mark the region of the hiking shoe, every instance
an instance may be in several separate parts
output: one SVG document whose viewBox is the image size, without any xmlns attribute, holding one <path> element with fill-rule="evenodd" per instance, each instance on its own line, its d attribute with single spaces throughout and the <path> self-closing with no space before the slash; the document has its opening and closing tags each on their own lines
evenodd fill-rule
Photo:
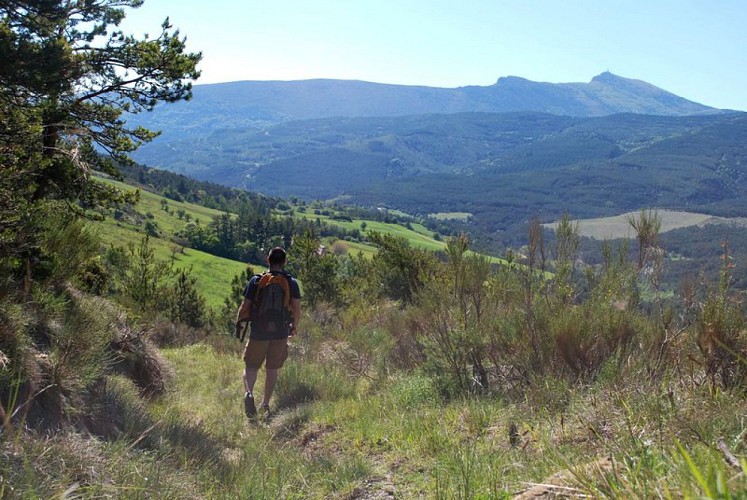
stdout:
<svg viewBox="0 0 747 500">
<path fill-rule="evenodd" d="M 251 392 L 246 392 L 245 394 L 244 401 L 245 413 L 248 418 L 252 418 L 256 416 L 257 412 L 253 396 Z"/>
<path fill-rule="evenodd" d="M 263 421 L 264 420 L 269 420 L 272 414 L 272 413 L 268 404 L 262 404 L 261 408 Z"/>
</svg>

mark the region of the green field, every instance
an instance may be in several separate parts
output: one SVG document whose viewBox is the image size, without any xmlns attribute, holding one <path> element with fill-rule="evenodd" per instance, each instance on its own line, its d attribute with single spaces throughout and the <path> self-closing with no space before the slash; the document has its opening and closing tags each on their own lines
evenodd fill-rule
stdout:
<svg viewBox="0 0 747 500">
<path fill-rule="evenodd" d="M 311 220 L 318 219 L 331 225 L 335 225 L 348 230 L 359 229 L 364 236 L 373 231 L 403 238 L 413 247 L 431 251 L 440 251 L 446 249 L 446 242 L 437 240 L 433 236 L 433 232 L 421 224 L 415 223 L 410 224 L 411 229 L 401 225 L 371 220 L 356 219 L 352 221 L 336 220 L 330 215 L 315 214 L 313 211 L 304 213 L 295 211 L 295 215 Z M 365 244 L 357 244 L 350 242 L 345 242 L 351 249 L 350 253 L 356 254 L 359 249 L 366 256 L 374 255 L 376 248 Z M 491 256 L 486 256 L 491 263 L 505 263 L 505 260 Z M 365 221 L 365 230 L 360 228 Z"/>
<path fill-rule="evenodd" d="M 601 240 L 605 239 L 630 238 L 635 237 L 635 232 L 627 221 L 629 217 L 638 217 L 641 212 L 631 212 L 617 216 L 591 219 L 581 219 L 572 222 L 578 222 L 580 232 L 582 236 Z M 744 224 L 744 219 L 727 219 L 704 214 L 679 211 L 662 210 L 654 212 L 661 218 L 661 233 L 681 228 L 712 223 L 723 223 L 734 222 Z M 543 225 L 551 229 L 555 229 L 557 223 Z"/>
<path fill-rule="evenodd" d="M 301 217 L 311 220 L 317 220 L 349 230 L 359 229 L 364 236 L 373 231 L 403 238 L 413 247 L 434 251 L 445 249 L 446 243 L 433 239 L 433 232 L 429 230 L 422 225 L 417 223 L 411 224 L 412 230 L 398 224 L 386 223 L 372 220 L 356 219 L 352 221 L 337 220 L 327 215 L 316 214 L 312 211 L 308 211 L 304 213 L 295 211 L 294 216 Z M 365 230 L 361 229 L 361 225 L 364 221 L 366 225 Z"/>
<path fill-rule="evenodd" d="M 441 212 L 437 213 L 429 214 L 430 217 L 439 220 L 456 220 L 465 221 L 474 214 L 466 212 Z"/>
<path fill-rule="evenodd" d="M 194 204 L 167 199 L 159 195 L 144 190 L 140 190 L 140 200 L 134 208 L 142 214 L 151 213 L 154 221 L 160 229 L 169 234 L 173 234 L 182 229 L 188 224 L 187 217 L 192 221 L 198 221 L 203 224 L 207 224 L 214 218 L 224 213 L 217 210 Z M 106 179 L 105 181 L 110 183 L 123 191 L 134 191 L 133 187 L 125 183 Z M 169 212 L 162 209 L 162 199 L 168 203 Z M 178 213 L 181 209 L 185 215 L 183 218 L 179 218 Z"/>
<path fill-rule="evenodd" d="M 169 212 L 162 209 L 161 196 L 141 190 L 140 199 L 132 208 L 139 214 L 152 214 L 152 218 L 147 218 L 155 223 L 162 237 L 151 236 L 149 242 L 159 260 L 174 259 L 175 268 L 192 268 L 193 276 L 197 278 L 197 288 L 205 298 L 209 307 L 219 308 L 230 292 L 231 279 L 246 268 L 246 264 L 178 245 L 168 239 L 187 225 L 186 216 L 180 219 L 177 215 L 178 209 L 189 215 L 192 221 L 199 219 L 202 224 L 206 224 L 223 212 L 197 205 L 167 199 Z M 105 220 L 97 224 L 103 247 L 112 245 L 126 247 L 130 244 L 139 244 L 145 233 L 141 224 L 129 219 L 118 221 L 108 215 Z M 132 186 L 120 182 L 107 180 L 122 190 L 133 190 Z"/>
<path fill-rule="evenodd" d="M 366 258 L 371 258 L 377 251 L 376 247 L 364 243 L 339 240 L 335 240 L 330 249 L 337 254 L 347 254 L 353 256 L 357 255 L 360 253 Z"/>
<path fill-rule="evenodd" d="M 150 237 L 149 242 L 154 251 L 157 258 L 161 260 L 169 260 L 173 255 L 175 268 L 192 268 L 192 275 L 197 278 L 197 287 L 199 291 L 205 298 L 208 306 L 215 308 L 222 306 L 224 299 L 229 296 L 231 280 L 234 276 L 241 273 L 246 268 L 247 264 L 216 256 L 200 251 L 189 248 L 180 247 L 169 241 L 159 238 Z M 117 224 L 110 219 L 99 224 L 99 232 L 102 243 L 106 248 L 110 245 L 127 247 L 128 243 L 139 244 L 143 237 L 143 233 Z"/>
</svg>

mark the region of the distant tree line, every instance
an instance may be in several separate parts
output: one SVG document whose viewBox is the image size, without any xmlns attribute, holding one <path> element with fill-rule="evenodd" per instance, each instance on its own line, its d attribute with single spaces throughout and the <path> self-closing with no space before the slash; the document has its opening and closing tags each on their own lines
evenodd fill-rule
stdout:
<svg viewBox="0 0 747 500">
<path fill-rule="evenodd" d="M 146 190 L 176 201 L 182 201 L 196 204 L 228 212 L 238 212 L 241 206 L 247 203 L 268 209 L 273 208 L 279 203 L 277 199 L 210 182 L 197 180 L 177 173 L 151 168 L 142 165 L 134 164 L 120 166 L 121 174 L 125 181 Z"/>
<path fill-rule="evenodd" d="M 219 256 L 235 260 L 262 264 L 268 249 L 276 246 L 291 247 L 294 235 L 303 234 L 309 232 L 313 235 L 321 237 L 333 236 L 340 239 L 358 240 L 362 237 L 359 229 L 347 230 L 336 225 L 323 222 L 319 219 L 313 220 L 293 217 L 288 215 L 273 215 L 267 205 L 259 203 L 245 203 L 239 207 L 237 215 L 226 213 L 222 214 L 205 226 L 191 222 L 177 235 L 187 241 L 189 247 Z"/>
</svg>

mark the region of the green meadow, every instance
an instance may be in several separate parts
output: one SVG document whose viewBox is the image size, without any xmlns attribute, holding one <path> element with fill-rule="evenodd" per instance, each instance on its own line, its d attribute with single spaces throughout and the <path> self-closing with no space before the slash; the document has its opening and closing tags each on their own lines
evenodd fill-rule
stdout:
<svg viewBox="0 0 747 500">
<path fill-rule="evenodd" d="M 455 220 L 466 221 L 474 214 L 466 212 L 442 212 L 430 214 L 430 218 L 431 217 L 438 220 Z"/>
<path fill-rule="evenodd" d="M 154 237 L 149 237 L 149 243 L 159 261 L 173 259 L 175 268 L 192 269 L 192 276 L 197 278 L 196 286 L 199 292 L 205 297 L 207 305 L 215 309 L 223 305 L 224 299 L 229 296 L 231 280 L 234 276 L 240 274 L 246 268 L 247 264 L 216 256 L 194 249 L 182 247 L 166 239 Z M 99 224 L 98 230 L 102 243 L 106 248 L 110 245 L 126 247 L 131 244 L 136 245 L 140 243 L 144 234 L 133 229 L 119 225 L 109 219 Z"/>
<path fill-rule="evenodd" d="M 188 224 L 186 216 L 178 217 L 178 210 L 188 214 L 191 221 L 199 220 L 201 224 L 206 224 L 223 212 L 198 205 L 171 200 L 147 191 L 140 190 L 140 200 L 131 207 L 141 218 L 134 220 L 130 217 L 118 221 L 110 214 L 102 221 L 96 223 L 103 247 L 137 245 L 145 235 L 144 222 L 150 220 L 156 224 L 158 236 L 149 236 L 149 242 L 159 260 L 173 260 L 175 268 L 192 269 L 192 275 L 197 278 L 197 288 L 205 298 L 208 306 L 218 309 L 229 294 L 231 279 L 242 272 L 248 264 L 216 256 L 180 245 L 174 239 L 174 235 Z M 120 182 L 107 180 L 122 190 L 134 190 L 131 186 Z M 164 210 L 163 200 L 167 202 L 169 211 Z"/>
<path fill-rule="evenodd" d="M 332 215 L 315 214 L 312 210 L 307 209 L 307 212 L 299 212 L 294 209 L 294 216 L 305 218 L 309 220 L 317 220 L 349 230 L 359 229 L 364 236 L 373 231 L 392 235 L 403 238 L 413 247 L 418 248 L 435 251 L 441 250 L 445 248 L 446 244 L 433 238 L 433 232 L 430 231 L 421 224 L 415 223 L 411 224 L 412 229 L 396 224 L 382 222 L 373 220 L 359 219 L 354 219 L 351 221 L 340 220 L 334 219 Z M 362 228 L 362 223 L 365 223 L 365 229 Z"/>
<path fill-rule="evenodd" d="M 155 225 L 156 235 L 150 236 L 149 240 L 157 258 L 164 260 L 172 259 L 176 268 L 191 268 L 193 276 L 197 278 L 197 288 L 202 293 L 210 307 L 216 308 L 222 305 L 229 292 L 231 279 L 246 268 L 246 263 L 234 261 L 182 246 L 175 235 L 189 223 L 207 224 L 224 212 L 190 203 L 175 201 L 147 191 L 140 190 L 139 201 L 132 206 L 132 210 L 120 209 L 125 215 L 116 220 L 112 211 L 103 221 L 96 223 L 103 247 L 138 245 L 146 233 L 145 225 L 150 222 Z M 364 236 L 373 231 L 403 238 L 413 247 L 433 251 L 445 250 L 446 243 L 435 238 L 432 232 L 421 224 L 411 223 L 409 228 L 398 224 L 356 218 L 352 221 L 336 220 L 330 215 L 318 215 L 312 212 L 302 213 L 294 209 L 293 216 L 313 220 L 318 220 L 349 230 L 359 229 Z M 325 240 L 329 250 L 339 254 L 362 255 L 368 259 L 378 251 L 375 246 L 363 242 L 334 239 Z M 105 181 L 125 191 L 135 190 L 131 185 L 107 179 Z M 488 257 L 492 263 L 504 262 L 495 257 Z"/>
<path fill-rule="evenodd" d="M 298 212 L 296 208 L 293 215 L 311 220 L 318 220 L 349 230 L 358 229 L 364 236 L 372 232 L 377 232 L 403 238 L 412 247 L 432 251 L 443 251 L 446 247 L 446 240 L 436 239 L 433 232 L 420 223 L 411 223 L 409 228 L 399 224 L 389 223 L 366 219 L 354 219 L 350 221 L 335 219 L 333 215 L 317 214 L 307 208 L 307 212 Z M 349 242 L 342 242 L 353 250 L 349 253 L 357 253 L 358 249 L 365 255 L 372 255 L 377 249 L 368 245 Z M 491 263 L 506 263 L 503 259 L 492 256 L 486 256 Z"/>
</svg>

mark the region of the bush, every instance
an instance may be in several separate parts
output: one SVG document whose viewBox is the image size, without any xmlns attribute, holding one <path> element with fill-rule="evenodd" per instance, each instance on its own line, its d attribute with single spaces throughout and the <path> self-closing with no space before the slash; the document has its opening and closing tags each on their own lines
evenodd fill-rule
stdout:
<svg viewBox="0 0 747 500">
<path fill-rule="evenodd" d="M 549 332 L 554 342 L 554 373 L 560 375 L 569 374 L 575 379 L 587 379 L 594 376 L 603 365 L 620 349 L 624 349 L 633 339 L 637 333 L 629 318 L 633 313 L 619 311 L 610 306 L 595 307 L 587 303 L 582 306 L 572 307 L 561 313 L 557 313 L 552 317 Z"/>
<path fill-rule="evenodd" d="M 110 375 L 102 378 L 90 388 L 86 395 L 89 411 L 83 416 L 82 420 L 87 430 L 98 437 L 109 440 L 124 438 L 134 441 L 142 436 L 153 424 L 152 420 L 147 413 L 145 406 L 139 394 L 139 390 L 130 379 L 120 375 Z"/>
<path fill-rule="evenodd" d="M 18 408 L 26 403 L 41 387 L 41 375 L 34 357 L 37 352 L 33 347 L 31 340 L 24 330 L 25 319 L 22 309 L 19 305 L 4 301 L 0 301 L 0 424 L 6 425 L 13 414 Z"/>
<path fill-rule="evenodd" d="M 704 305 L 696 323 L 696 343 L 702 355 L 707 375 L 714 386 L 718 384 L 724 388 L 745 387 L 747 383 L 747 333 L 744 328 L 745 324 L 745 319 L 738 305 L 722 294 L 714 293 L 709 296 Z"/>
<path fill-rule="evenodd" d="M 180 269 L 177 273 L 175 282 L 171 286 L 165 285 L 163 294 L 165 303 L 164 305 L 165 311 L 171 321 L 183 323 L 191 327 L 199 327 L 204 326 L 207 308 L 204 297 L 197 291 L 196 285 L 197 279 L 191 276 L 191 270 Z"/>
<path fill-rule="evenodd" d="M 50 267 L 49 273 L 55 283 L 62 283 L 80 275 L 82 269 L 98 256 L 100 241 L 96 230 L 93 225 L 76 219 L 68 212 L 64 210 L 52 211 L 46 220 L 42 232 L 42 263 L 47 263 Z"/>
<path fill-rule="evenodd" d="M 381 379 L 387 376 L 392 343 L 391 338 L 387 332 L 376 328 L 371 325 L 366 325 L 350 331 L 345 332 L 332 342 L 334 346 L 331 351 L 336 364 L 344 368 L 349 375 L 354 378 L 363 377 Z"/>
<path fill-rule="evenodd" d="M 205 329 L 196 328 L 180 323 L 164 320 L 157 320 L 148 327 L 145 334 L 146 338 L 156 346 L 160 348 L 165 347 L 179 347 L 203 342 L 208 337 L 208 333 Z"/>
<path fill-rule="evenodd" d="M 164 371 L 155 351 L 144 348 L 136 349 L 132 340 L 115 339 L 120 333 L 129 331 L 116 309 L 104 299 L 87 296 L 70 286 L 58 293 L 46 292 L 39 288 L 34 291 L 35 301 L 25 307 L 10 304 L 0 309 L 0 358 L 9 360 L 0 364 L 0 402 L 10 412 L 20 408 L 16 418 L 23 419 L 31 427 L 44 429 L 57 427 L 66 422 L 73 422 L 89 412 L 85 394 L 97 386 L 113 365 L 120 369 L 127 358 L 134 369 L 122 370 L 142 385 L 144 393 L 153 394 L 163 390 Z"/>
<path fill-rule="evenodd" d="M 161 395 L 165 392 L 168 382 L 172 377 L 169 367 L 158 351 L 146 337 L 147 330 L 132 331 L 125 321 L 120 321 L 117 327 L 115 336 L 110 342 L 115 356 L 110 368 L 115 372 L 121 374 L 134 381 L 139 388 L 142 396 L 148 397 Z"/>
<path fill-rule="evenodd" d="M 116 319 L 116 313 L 110 305 L 102 299 L 89 297 L 70 287 L 66 294 L 70 301 L 65 309 L 60 327 L 52 329 L 52 337 L 50 359 L 54 368 L 54 383 L 65 391 L 80 392 L 103 374 L 111 355 L 109 344 L 112 337 L 113 324 Z"/>
</svg>

